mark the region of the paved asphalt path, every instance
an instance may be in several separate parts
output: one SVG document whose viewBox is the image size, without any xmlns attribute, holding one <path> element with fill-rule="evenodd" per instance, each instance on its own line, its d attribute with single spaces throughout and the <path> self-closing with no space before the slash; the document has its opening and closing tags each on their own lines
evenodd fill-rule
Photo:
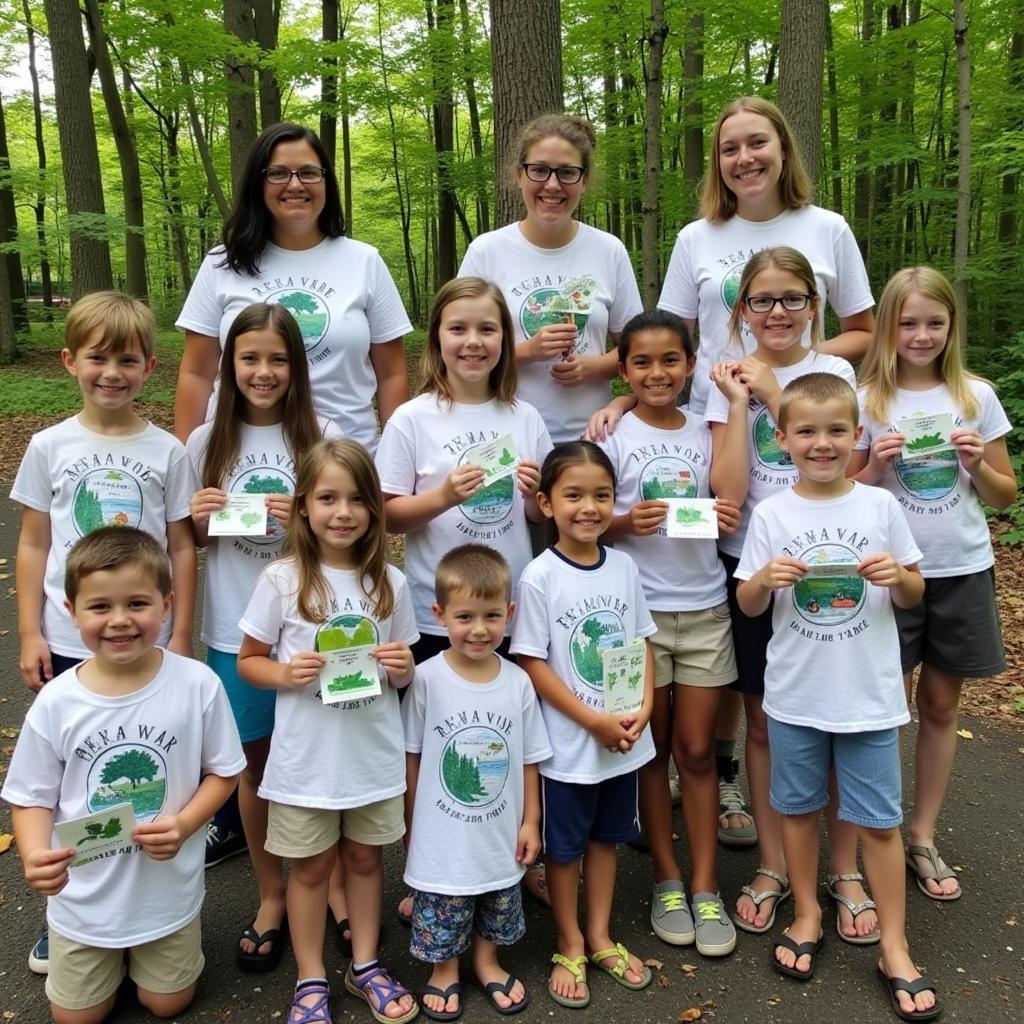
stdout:
<svg viewBox="0 0 1024 1024">
<path fill-rule="evenodd" d="M 876 949 L 850 946 L 835 938 L 834 912 L 823 897 L 827 940 L 813 981 L 803 984 L 781 977 L 768 967 L 769 937 L 741 933 L 736 953 L 722 960 L 703 959 L 692 949 L 665 946 L 650 931 L 648 917 L 652 878 L 649 858 L 626 848 L 621 853 L 614 917 L 616 938 L 643 957 L 662 961 L 656 984 L 643 993 L 630 993 L 593 969 L 591 1008 L 583 1015 L 557 1007 L 544 995 L 548 959 L 554 947 L 550 914 L 531 902 L 527 904 L 527 937 L 509 952 L 504 963 L 524 980 L 533 1002 L 519 1019 L 525 1024 L 579 1020 L 673 1024 L 686 1009 L 699 1008 L 704 1022 L 805 1024 L 895 1021 L 875 972 Z M 908 878 L 909 933 L 917 963 L 938 986 L 946 1020 L 983 1024 L 1009 1024 L 1024 1018 L 1024 733 L 977 718 L 962 723 L 975 737 L 960 743 L 943 825 L 942 851 L 959 868 L 966 895 L 959 902 L 940 904 L 924 898 Z M 232 949 L 254 910 L 255 888 L 247 858 L 239 857 L 208 871 L 203 921 L 206 967 L 195 1003 L 182 1020 L 201 1022 L 284 1022 L 294 978 L 289 954 L 269 977 L 242 974 L 233 963 Z M 41 920 L 43 902 L 24 885 L 16 849 L 0 856 L 0 1020 L 36 1024 L 49 1021 L 42 979 L 30 973 L 25 962 Z M 0 728 L 18 728 L 31 699 L 16 673 L 17 641 L 13 571 L 18 519 L 17 509 L 2 497 L 0 509 L 0 617 Z M 382 958 L 411 989 L 424 983 L 428 972 L 408 956 L 408 935 L 390 913 L 401 893 L 401 848 L 387 849 L 386 922 Z M 754 851 L 719 850 L 720 885 L 729 907 L 758 864 Z M 327 952 L 335 1021 L 370 1022 L 368 1009 L 343 991 L 342 973 L 347 965 L 332 946 Z M 151 1020 L 126 987 L 110 1020 L 122 1024 Z M 467 987 L 465 1021 L 497 1020 L 477 988 Z M 6 767 L 14 739 L 0 738 L 0 766 Z M 0 809 L 0 832 L 11 831 L 7 806 Z M 779 930 L 791 919 L 790 902 L 779 911 Z"/>
</svg>

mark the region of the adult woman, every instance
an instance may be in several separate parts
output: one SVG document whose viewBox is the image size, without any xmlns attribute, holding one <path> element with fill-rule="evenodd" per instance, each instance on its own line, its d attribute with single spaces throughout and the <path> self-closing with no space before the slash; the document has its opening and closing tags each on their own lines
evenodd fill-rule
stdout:
<svg viewBox="0 0 1024 1024">
<path fill-rule="evenodd" d="M 338 185 L 329 158 L 316 134 L 301 125 L 281 123 L 265 129 L 251 149 L 221 241 L 204 259 L 176 325 L 186 333 L 175 400 L 175 432 L 183 441 L 206 417 L 218 370 L 222 344 L 238 311 L 255 301 L 280 303 L 290 309 L 302 328 L 317 412 L 336 421 L 343 434 L 373 448 L 377 429 L 371 400 L 376 393 L 381 422 L 409 397 L 402 335 L 412 329 L 391 276 L 375 248 L 345 237 Z"/>
<path fill-rule="evenodd" d="M 595 139 L 593 127 L 587 120 L 557 113 L 536 118 L 521 132 L 515 175 L 526 208 L 523 220 L 477 237 L 468 247 L 459 272 L 463 276 L 476 275 L 493 281 L 501 288 L 514 318 L 522 397 L 541 412 L 554 443 L 577 439 L 592 412 L 611 397 L 609 380 L 617 374 L 617 355 L 606 351 L 608 338 L 615 339 L 624 323 L 643 308 L 626 248 L 614 236 L 573 219 L 590 180 Z"/>
</svg>

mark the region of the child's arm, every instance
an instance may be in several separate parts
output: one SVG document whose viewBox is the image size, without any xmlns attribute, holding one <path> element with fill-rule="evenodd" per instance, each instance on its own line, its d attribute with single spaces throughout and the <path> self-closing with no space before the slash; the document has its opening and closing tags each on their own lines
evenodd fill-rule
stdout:
<svg viewBox="0 0 1024 1024">
<path fill-rule="evenodd" d="M 524 806 L 523 817 L 517 838 L 516 859 L 519 863 L 527 865 L 534 863 L 541 850 L 540 819 L 539 771 L 536 764 L 527 764 L 523 766 L 524 776 Z"/>
<path fill-rule="evenodd" d="M 638 401 L 634 393 L 613 398 L 610 402 L 592 415 L 589 421 L 585 434 L 585 438 L 594 442 L 604 441 L 614 432 L 614 428 L 623 415 L 636 407 Z"/>
<path fill-rule="evenodd" d="M 237 665 L 239 674 L 245 681 L 258 688 L 277 689 L 300 689 L 317 679 L 325 660 L 322 654 L 312 651 L 299 652 L 289 663 L 281 663 L 269 657 L 272 646 L 243 633 L 243 641 L 238 654 Z"/>
<path fill-rule="evenodd" d="M 440 486 L 423 492 L 410 495 L 385 495 L 386 504 L 385 511 L 388 531 L 398 533 L 407 533 L 422 527 L 447 510 L 461 504 L 475 493 L 483 484 L 484 478 L 482 469 L 472 464 L 465 464 L 454 469 Z"/>
<path fill-rule="evenodd" d="M 167 523 L 168 550 L 171 562 L 172 580 L 175 596 L 172 631 L 167 649 L 186 657 L 193 657 L 193 637 L 197 574 L 197 561 L 195 543 L 190 518 Z"/>
<path fill-rule="evenodd" d="M 17 549 L 15 573 L 18 625 L 20 644 L 19 667 L 23 681 L 30 689 L 37 691 L 53 677 L 50 649 L 40 630 L 45 597 L 44 590 L 45 567 L 51 544 L 51 522 L 47 513 L 24 506 Z"/>
<path fill-rule="evenodd" d="M 654 534 L 666 518 L 669 506 L 663 500 L 651 499 L 639 502 L 626 512 L 614 517 L 609 527 L 603 536 L 603 540 L 612 541 L 627 536 L 648 536 Z"/>
<path fill-rule="evenodd" d="M 728 419 L 726 423 L 716 422 L 710 424 L 712 439 L 712 460 L 709 485 L 716 497 L 732 501 L 741 506 L 746 498 L 749 481 L 749 461 L 746 435 L 748 406 L 750 391 L 740 380 L 738 364 L 731 362 L 719 362 L 712 367 L 711 375 L 716 386 L 729 402 Z"/>
<path fill-rule="evenodd" d="M 859 566 L 858 570 L 862 578 L 876 586 L 889 588 L 893 604 L 901 608 L 910 608 L 918 604 L 924 595 L 925 582 L 916 563 L 902 567 L 888 552 L 868 556 Z"/>
<path fill-rule="evenodd" d="M 742 611 L 749 617 L 755 617 L 761 614 L 768 608 L 773 591 L 791 586 L 804 576 L 808 568 L 804 562 L 798 559 L 780 556 L 772 559 L 749 579 L 739 581 L 737 591 L 737 601 Z"/>
<path fill-rule="evenodd" d="M 68 864 L 74 857 L 76 852 L 73 848 L 51 849 L 54 817 L 51 808 L 12 806 L 12 822 L 15 841 L 22 859 L 25 879 L 30 888 L 46 896 L 53 896 L 60 892 L 68 882 Z"/>
<path fill-rule="evenodd" d="M 974 488 L 980 499 L 998 511 L 1004 511 L 1016 498 L 1019 491 L 1004 436 L 985 443 L 976 430 L 961 429 L 953 432 L 950 439 L 955 446 L 961 463 L 970 475 Z"/>
<path fill-rule="evenodd" d="M 155 860 L 167 860 L 176 856 L 182 845 L 216 813 L 236 788 L 238 776 L 223 777 L 215 774 L 207 774 L 202 779 L 192 799 L 176 814 L 164 815 L 152 821 L 136 825 L 131 837 L 142 847 L 143 852 Z"/>
</svg>

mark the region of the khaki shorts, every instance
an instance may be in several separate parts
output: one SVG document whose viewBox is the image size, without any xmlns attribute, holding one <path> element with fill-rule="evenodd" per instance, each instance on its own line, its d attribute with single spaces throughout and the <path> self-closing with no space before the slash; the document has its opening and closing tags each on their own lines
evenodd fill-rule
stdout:
<svg viewBox="0 0 1024 1024">
<path fill-rule="evenodd" d="M 654 660 L 654 678 L 656 688 L 673 683 L 702 687 L 719 687 L 733 682 L 737 675 L 728 602 L 708 609 L 682 612 L 651 611 L 658 631 L 651 638 Z"/>
<path fill-rule="evenodd" d="M 341 810 L 325 810 L 285 804 L 270 801 L 265 848 L 269 853 L 288 858 L 302 858 L 315 856 L 336 845 L 343 834 L 348 839 L 370 846 L 384 846 L 401 839 L 405 833 L 404 810 L 404 795 L 399 795 L 361 807 Z"/>
<path fill-rule="evenodd" d="M 125 973 L 125 953 L 128 958 L 127 973 L 139 988 L 158 994 L 173 994 L 186 989 L 196 982 L 203 970 L 205 962 L 201 946 L 201 921 L 199 914 L 177 931 L 158 939 L 128 948 L 103 948 L 81 944 L 49 929 L 49 969 L 45 986 L 46 995 L 52 1003 L 65 1010 L 84 1010 L 99 1005 L 116 993 Z"/>
</svg>

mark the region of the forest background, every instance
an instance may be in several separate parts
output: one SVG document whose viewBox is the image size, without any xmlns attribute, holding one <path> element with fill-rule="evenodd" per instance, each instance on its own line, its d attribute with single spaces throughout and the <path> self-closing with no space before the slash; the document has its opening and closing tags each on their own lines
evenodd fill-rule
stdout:
<svg viewBox="0 0 1024 1024">
<path fill-rule="evenodd" d="M 349 233 L 378 247 L 397 281 L 413 322 L 422 325 L 433 291 L 454 272 L 470 239 L 517 216 L 509 151 L 519 127 L 535 113 L 564 108 L 591 118 L 598 130 L 597 171 L 580 210 L 581 218 L 620 237 L 632 256 L 646 304 L 653 306 L 677 231 L 695 216 L 711 131 L 720 108 L 737 95 L 757 93 L 778 101 L 793 123 L 817 187 L 816 201 L 845 215 L 863 251 L 876 299 L 888 275 L 905 264 L 930 263 L 949 273 L 965 301 L 970 365 L 998 382 L 1012 422 L 1024 426 L 1024 0 L 905 0 L 890 4 L 867 0 L 700 0 L 667 4 L 659 0 L 309 0 L 3 0 L 0 26 L 0 359 L 16 363 L 0 392 L 0 413 L 39 412 L 33 388 L 21 388 L 18 363 L 57 343 L 62 309 L 76 295 L 113 284 L 146 298 L 157 314 L 173 362 L 178 347 L 169 331 L 203 255 L 217 241 L 249 143 L 263 126 L 285 118 L 312 126 L 335 158 Z M 1016 507 L 1000 536 L 1011 544 L 1024 538 L 1024 512 Z M 1020 475 L 1024 435 L 1019 428 L 1011 443 Z"/>
</svg>

